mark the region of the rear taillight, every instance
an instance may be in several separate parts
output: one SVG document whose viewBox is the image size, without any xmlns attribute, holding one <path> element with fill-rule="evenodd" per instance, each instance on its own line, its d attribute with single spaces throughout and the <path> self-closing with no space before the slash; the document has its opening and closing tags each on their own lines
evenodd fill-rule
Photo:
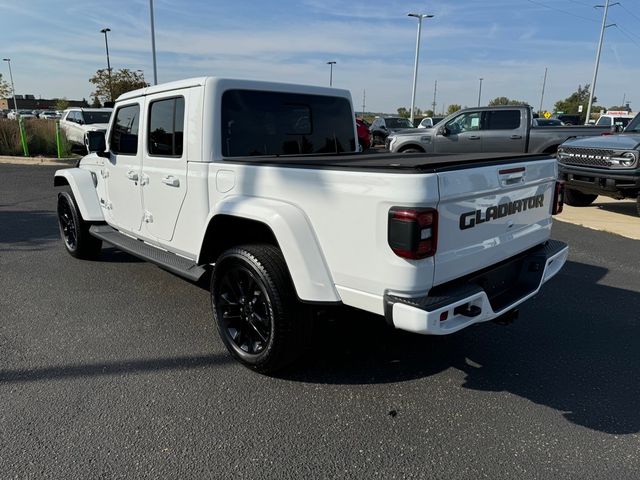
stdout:
<svg viewBox="0 0 640 480">
<path fill-rule="evenodd" d="M 388 235 L 388 243 L 395 254 L 401 257 L 411 259 L 422 259 L 435 255 L 437 244 L 437 227 L 438 219 L 437 210 L 430 208 L 414 208 L 394 207 L 389 210 Z"/>
<path fill-rule="evenodd" d="M 563 208 L 564 200 L 565 182 L 561 181 L 556 181 L 553 205 L 552 215 L 556 215 L 562 212 Z"/>
</svg>

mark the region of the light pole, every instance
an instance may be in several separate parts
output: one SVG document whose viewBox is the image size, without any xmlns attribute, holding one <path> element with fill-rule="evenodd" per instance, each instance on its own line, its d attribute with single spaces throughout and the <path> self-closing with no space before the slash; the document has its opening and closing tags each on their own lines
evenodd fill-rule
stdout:
<svg viewBox="0 0 640 480">
<path fill-rule="evenodd" d="M 157 85 L 157 72 L 156 55 L 155 36 L 154 19 L 153 0 L 149 0 L 150 6 L 150 21 L 151 29 L 152 51 L 153 65 L 154 85 Z"/>
<path fill-rule="evenodd" d="M 483 77 L 479 78 L 479 86 L 478 103 L 478 107 L 480 107 L 481 103 L 481 99 L 482 87 Z"/>
<path fill-rule="evenodd" d="M 113 95 L 112 82 L 110 62 L 109 52 L 108 45 L 108 40 L 107 33 L 111 31 L 110 28 L 103 28 L 100 32 L 104 34 L 105 40 L 106 53 L 107 61 L 108 72 L 110 101 L 113 102 Z"/>
<path fill-rule="evenodd" d="M 540 106 L 538 113 L 542 114 L 543 103 L 546 85 L 547 77 L 548 67 L 545 67 L 545 70 L 543 82 L 541 95 Z"/>
<path fill-rule="evenodd" d="M 413 83 L 411 105 L 410 116 L 410 120 L 412 124 L 414 120 L 415 100 L 417 82 L 417 78 L 419 58 L 419 53 L 421 33 L 422 20 L 426 18 L 433 18 L 435 15 L 429 14 L 408 13 L 408 17 L 414 17 L 418 19 L 418 24 L 416 44 L 416 51 L 414 67 Z"/>
<path fill-rule="evenodd" d="M 11 59 L 9 58 L 3 58 L 3 61 L 7 62 L 8 64 L 9 69 L 12 92 L 14 103 L 14 109 L 17 117 L 18 113 L 17 104 L 15 90 L 14 84 L 11 67 Z"/>
<path fill-rule="evenodd" d="M 327 64 L 330 65 L 330 86 L 332 86 L 332 77 L 333 65 L 334 65 L 338 62 L 334 61 L 328 61 Z"/>
<path fill-rule="evenodd" d="M 585 125 L 589 124 L 596 83 L 603 41 L 604 39 L 604 33 L 606 28 L 616 24 L 606 25 L 607 16 L 609 7 L 615 5 L 619 5 L 619 1 L 610 5 L 610 0 L 606 0 L 605 6 L 598 5 L 594 8 L 604 8 L 603 18 L 602 23 L 596 57 L 594 71 L 589 97 L 586 114 Z"/>
</svg>

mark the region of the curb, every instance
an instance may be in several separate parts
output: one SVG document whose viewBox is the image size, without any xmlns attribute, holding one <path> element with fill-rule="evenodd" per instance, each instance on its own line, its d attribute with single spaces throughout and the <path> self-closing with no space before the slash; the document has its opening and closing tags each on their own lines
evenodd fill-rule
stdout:
<svg viewBox="0 0 640 480">
<path fill-rule="evenodd" d="M 0 156 L 0 164 L 30 165 L 59 166 L 74 166 L 80 158 L 65 158 L 61 159 L 42 157 L 32 157 L 10 156 Z"/>
</svg>

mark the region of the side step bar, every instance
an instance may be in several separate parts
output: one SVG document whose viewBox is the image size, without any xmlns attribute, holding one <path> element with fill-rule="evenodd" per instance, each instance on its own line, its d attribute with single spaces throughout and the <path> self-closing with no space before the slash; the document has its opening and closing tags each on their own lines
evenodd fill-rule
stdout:
<svg viewBox="0 0 640 480">
<path fill-rule="evenodd" d="M 204 268 L 193 263 L 193 261 L 150 245 L 126 235 L 108 225 L 101 224 L 90 226 L 89 233 L 93 236 L 102 240 L 128 253 L 157 265 L 164 269 L 195 282 L 199 280 L 205 272 Z"/>
</svg>

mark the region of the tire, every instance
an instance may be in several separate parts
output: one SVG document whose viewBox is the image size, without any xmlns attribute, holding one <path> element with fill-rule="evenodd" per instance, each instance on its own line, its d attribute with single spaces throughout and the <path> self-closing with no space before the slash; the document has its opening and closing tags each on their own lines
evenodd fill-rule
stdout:
<svg viewBox="0 0 640 480">
<path fill-rule="evenodd" d="M 58 196 L 57 212 L 59 228 L 62 240 L 66 250 L 71 256 L 81 259 L 94 259 L 99 256 L 102 246 L 102 241 L 92 236 L 89 232 L 89 224 L 82 219 L 74 197 L 70 192 L 61 192 Z"/>
<path fill-rule="evenodd" d="M 583 193 L 579 191 L 571 189 L 565 189 L 564 201 L 567 205 L 579 207 L 583 207 L 591 205 L 595 201 L 598 196 L 594 194 L 589 194 Z"/>
<path fill-rule="evenodd" d="M 375 134 L 372 137 L 372 146 L 379 145 L 384 145 L 385 141 L 383 137 L 381 135 Z"/>
<path fill-rule="evenodd" d="M 249 245 L 232 248 L 222 253 L 216 262 L 210 287 L 213 315 L 220 337 L 231 355 L 249 368 L 262 373 L 271 373 L 290 365 L 304 353 L 311 335 L 311 316 L 298 300 L 283 255 L 276 246 L 265 245 Z"/>
<path fill-rule="evenodd" d="M 399 153 L 424 153 L 424 151 L 417 148 L 411 147 L 404 149 Z"/>
</svg>

